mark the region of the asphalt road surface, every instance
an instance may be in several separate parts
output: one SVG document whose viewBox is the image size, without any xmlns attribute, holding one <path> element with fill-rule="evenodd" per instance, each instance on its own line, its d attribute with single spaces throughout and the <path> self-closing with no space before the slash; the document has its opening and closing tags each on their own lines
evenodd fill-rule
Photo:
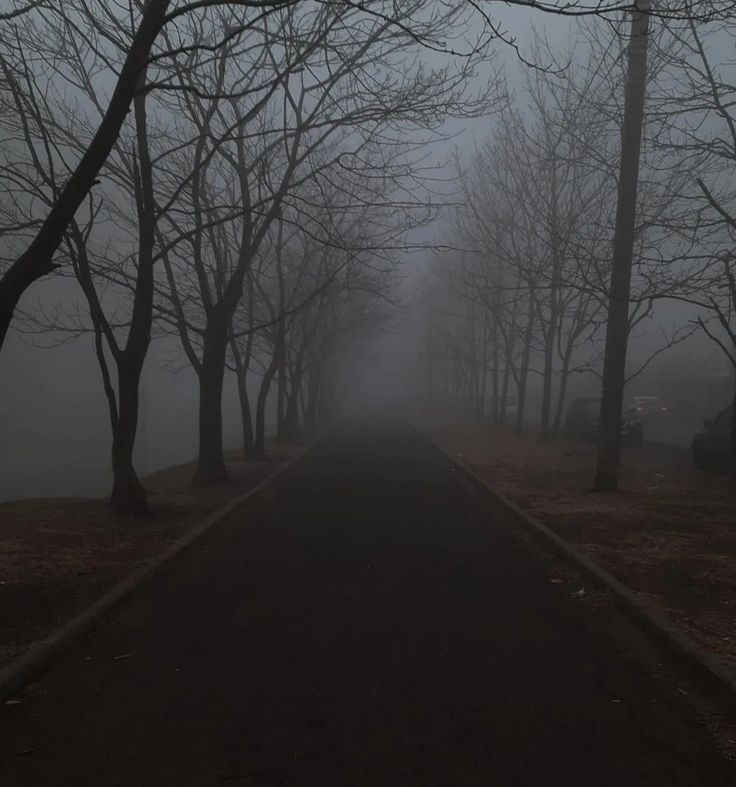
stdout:
<svg viewBox="0 0 736 787">
<path fill-rule="evenodd" d="M 13 704 L 0 710 L 0 783 L 5 787 L 212 786 L 431 787 L 606 787 L 734 785 L 734 767 L 724 762 L 686 708 L 657 700 L 655 683 L 581 623 L 579 603 L 550 582 L 543 566 L 421 437 L 393 424 L 373 424 L 342 431 L 216 531 L 115 614 L 96 633 L 67 654 Z"/>
</svg>

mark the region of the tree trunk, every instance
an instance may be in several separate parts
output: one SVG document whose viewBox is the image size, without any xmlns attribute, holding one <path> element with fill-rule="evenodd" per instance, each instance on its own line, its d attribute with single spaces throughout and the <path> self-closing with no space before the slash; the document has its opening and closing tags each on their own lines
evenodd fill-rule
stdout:
<svg viewBox="0 0 736 787">
<path fill-rule="evenodd" d="M 552 396 L 553 354 L 554 347 L 551 339 L 548 335 L 545 345 L 543 377 L 543 386 L 541 412 L 541 421 L 540 438 L 543 443 L 549 442 L 550 436 L 550 416 Z"/>
<path fill-rule="evenodd" d="M 535 320 L 535 315 L 533 307 L 530 302 L 530 308 L 524 338 L 524 345 L 520 363 L 518 385 L 518 395 L 517 412 L 515 426 L 515 432 L 520 435 L 523 433 L 526 401 L 526 390 L 531 358 L 531 348 L 533 336 Z"/>
<path fill-rule="evenodd" d="M 559 224 L 558 203 L 557 157 L 555 152 L 552 163 L 551 184 L 551 236 L 550 240 L 552 261 L 552 266 L 550 278 L 549 307 L 549 318 L 547 330 L 545 334 L 543 380 L 543 388 L 541 418 L 541 429 L 540 438 L 543 443 L 550 442 L 550 421 L 553 392 L 554 355 L 555 345 L 558 330 L 559 310 L 559 293 L 561 266 L 561 258 L 559 246 L 559 238 L 560 228 Z"/>
<path fill-rule="evenodd" d="M 117 512 L 138 516 L 147 514 L 149 509 L 145 490 L 138 477 L 134 468 L 133 457 L 138 420 L 139 400 L 140 367 L 136 364 L 129 364 L 124 358 L 118 364 L 118 415 L 113 427 L 112 459 L 113 473 L 113 487 L 110 499 L 111 504 Z"/>
<path fill-rule="evenodd" d="M 284 416 L 283 431 L 282 439 L 295 442 L 299 441 L 302 437 L 300 428 L 299 409 L 299 395 L 301 387 L 301 377 L 298 375 L 294 377 L 289 395 L 286 401 Z"/>
<path fill-rule="evenodd" d="M 493 401 L 492 410 L 492 423 L 496 425 L 499 423 L 499 410 L 500 412 L 499 391 L 498 356 L 499 356 L 498 345 L 498 318 L 495 314 L 493 318 L 491 342 L 493 363 L 492 370 L 492 397 Z"/>
<path fill-rule="evenodd" d="M 245 359 L 241 355 L 236 339 L 231 338 L 230 345 L 235 364 L 235 372 L 240 410 L 242 435 L 242 455 L 245 460 L 253 458 L 254 443 L 253 426 L 248 390 L 247 386 L 250 361 L 250 346 L 246 348 Z"/>
<path fill-rule="evenodd" d="M 567 347 L 565 353 L 561 373 L 560 387 L 553 426 L 553 435 L 557 437 L 560 431 L 568 381 L 570 373 L 570 365 L 572 350 L 572 346 Z"/>
<path fill-rule="evenodd" d="M 243 458 L 247 460 L 253 458 L 254 452 L 254 439 L 253 422 L 247 385 L 255 333 L 253 330 L 255 318 L 254 309 L 254 298 L 255 292 L 253 276 L 249 274 L 247 278 L 247 286 L 248 333 L 243 354 L 236 337 L 232 336 L 230 342 L 231 351 L 235 364 L 241 419 L 242 438 L 243 442 L 242 449 Z"/>
<path fill-rule="evenodd" d="M 506 362 L 504 369 L 501 388 L 501 398 L 498 422 L 501 425 L 505 425 L 506 419 L 506 413 L 509 387 L 510 385 L 511 371 L 510 366 Z"/>
<path fill-rule="evenodd" d="M 224 459 L 222 429 L 222 396 L 228 336 L 226 325 L 219 324 L 211 318 L 204 335 L 201 368 L 199 372 L 199 445 L 198 468 L 193 481 L 193 485 L 200 486 L 227 482 L 228 476 Z"/>
<path fill-rule="evenodd" d="M 596 491 L 614 491 L 618 488 L 621 441 L 621 424 L 629 324 L 629 306 L 638 184 L 638 178 L 647 72 L 647 50 L 649 34 L 648 0 L 640 0 L 639 5 L 645 12 L 634 11 L 632 18 L 628 68 L 624 105 L 624 115 L 612 268 L 609 292 L 599 439 L 595 483 Z"/>
<path fill-rule="evenodd" d="M 153 318 L 153 257 L 156 221 L 152 163 L 150 158 L 147 132 L 146 95 L 143 90 L 146 80 L 146 69 L 139 73 L 138 85 L 140 90 L 134 101 L 138 158 L 138 176 L 136 182 L 136 200 L 139 221 L 138 262 L 131 321 L 125 349 L 115 353 L 118 379 L 118 416 L 113 422 L 112 460 L 114 481 L 110 501 L 116 510 L 126 514 L 142 515 L 148 512 L 146 493 L 133 467 L 133 454 L 138 423 L 140 378 L 150 343 Z"/>
<path fill-rule="evenodd" d="M 271 385 L 278 368 L 280 360 L 280 349 L 277 348 L 274 356 L 264 374 L 257 398 L 256 411 L 256 425 L 255 432 L 254 455 L 260 459 L 266 459 L 265 442 L 266 423 L 265 425 L 266 407 L 269 393 Z"/>
<path fill-rule="evenodd" d="M 526 404 L 526 393 L 528 374 L 528 364 L 522 364 L 519 373 L 519 379 L 517 391 L 518 400 L 516 417 L 515 421 L 514 430 L 518 436 L 524 433 L 525 410 Z"/>
<path fill-rule="evenodd" d="M 504 371 L 502 385 L 502 395 L 503 403 L 499 421 L 501 425 L 505 425 L 507 421 L 508 394 L 512 379 L 518 384 L 518 376 L 517 371 L 514 365 L 514 351 L 518 327 L 518 321 L 519 303 L 515 298 L 511 312 L 510 321 L 503 333 L 503 351 Z"/>
<path fill-rule="evenodd" d="M 253 425 L 250 404 L 247 388 L 247 374 L 243 371 L 239 371 L 237 376 L 238 392 L 240 407 L 242 434 L 242 450 L 243 458 L 247 460 L 253 458 L 254 452 L 254 438 Z"/>
<path fill-rule="evenodd" d="M 284 360 L 279 366 L 277 378 L 277 438 L 280 440 L 285 439 L 285 409 L 287 396 L 286 385 L 286 365 Z"/>
</svg>

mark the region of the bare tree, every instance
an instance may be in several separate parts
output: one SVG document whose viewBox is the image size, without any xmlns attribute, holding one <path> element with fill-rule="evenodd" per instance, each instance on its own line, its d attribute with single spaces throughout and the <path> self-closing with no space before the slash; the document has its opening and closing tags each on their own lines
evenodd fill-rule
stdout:
<svg viewBox="0 0 736 787">
<path fill-rule="evenodd" d="M 343 192 L 355 205 L 390 205 L 399 219 L 415 213 L 424 217 L 427 204 L 403 185 L 422 176 L 411 159 L 425 140 L 421 130 L 430 131 L 450 113 L 469 116 L 481 110 L 485 96 L 468 99 L 463 95 L 474 60 L 464 61 L 459 70 L 426 70 L 420 59 L 396 80 L 397 67 L 416 46 L 404 28 L 421 6 L 416 1 L 396 10 L 391 20 L 377 19 L 365 24 L 361 10 L 346 8 L 335 13 L 328 7 L 272 15 L 262 30 L 207 55 L 207 67 L 193 67 L 185 54 L 178 68 L 182 90 L 175 95 L 179 138 L 183 140 L 179 166 L 171 174 L 170 191 L 178 209 L 166 213 L 168 241 L 162 255 L 167 277 L 160 290 L 170 292 L 166 316 L 179 333 L 186 353 L 200 379 L 200 445 L 198 482 L 215 482 L 226 477 L 222 450 L 221 401 L 225 360 L 232 322 L 241 298 L 246 277 L 274 224 L 287 208 L 301 216 L 322 210 L 320 193 Z M 282 76 L 263 89 L 246 89 L 258 65 Z M 437 32 L 452 22 L 453 9 L 431 20 Z M 248 56 L 232 57 L 231 47 L 245 47 L 257 61 L 251 65 Z M 309 183 L 311 202 L 297 195 Z M 273 375 L 283 366 L 284 358 L 279 356 Z M 243 95 L 237 103 L 230 98 L 239 89 Z M 362 78 L 367 69 L 373 73 L 369 84 Z M 194 173 L 181 183 L 178 172 Z M 251 38 L 261 36 L 261 43 L 254 48 Z M 198 28 L 190 36 L 207 35 Z M 404 18 L 406 25 L 397 27 L 396 20 Z"/>
<path fill-rule="evenodd" d="M 226 4 L 220 0 L 199 0 L 174 7 L 171 0 L 148 0 L 139 4 L 131 0 L 130 13 L 139 15 L 139 21 L 132 35 L 126 43 L 126 54 L 118 73 L 116 84 L 97 130 L 76 166 L 71 170 L 68 180 L 63 184 L 26 250 L 10 265 L 0 279 L 0 348 L 3 343 L 18 301 L 25 290 L 36 280 L 54 271 L 57 266 L 53 261 L 54 254 L 62 242 L 66 229 L 94 185 L 101 168 L 116 144 L 130 107 L 141 84 L 141 77 L 150 61 L 154 44 L 162 29 L 175 23 L 178 19 L 203 8 Z M 228 0 L 227 4 L 252 9 L 254 18 L 262 16 L 264 9 L 271 10 L 289 3 L 278 0 Z M 108 10 L 103 7 L 97 12 L 93 10 L 90 15 L 95 19 L 98 12 L 103 36 L 113 35 L 106 28 L 110 21 Z M 55 5 L 48 8 L 41 6 L 33 10 L 56 14 L 61 10 Z M 167 52 L 156 52 L 153 57 L 161 59 L 167 56 Z M 248 28 L 253 20 L 249 18 L 241 27 Z M 61 13 L 68 14 L 66 2 Z"/>
<path fill-rule="evenodd" d="M 111 502 L 116 509 L 125 513 L 142 514 L 147 512 L 146 495 L 133 467 L 133 452 L 138 416 L 138 392 L 140 377 L 150 341 L 153 316 L 153 256 L 155 209 L 146 112 L 145 70 L 140 75 L 141 87 L 134 101 L 132 139 L 122 137 L 116 145 L 115 160 L 108 160 L 116 167 L 118 186 L 116 201 L 125 202 L 121 189 L 129 186 L 135 213 L 134 230 L 137 234 L 137 249 L 133 252 L 131 310 L 126 326 L 115 325 L 106 312 L 98 277 L 100 262 L 90 243 L 98 220 L 106 209 L 103 200 L 91 201 L 83 224 L 73 217 L 65 233 L 65 248 L 73 270 L 87 301 L 96 352 L 111 419 L 113 483 Z M 51 104 L 48 93 L 39 89 L 26 62 L 20 57 L 14 66 L 0 56 L 0 65 L 14 100 L 14 112 L 5 122 L 5 129 L 16 129 L 24 144 L 26 165 L 17 158 L 5 167 L 17 184 L 24 185 L 27 194 L 33 194 L 44 204 L 51 205 L 59 192 L 58 173 L 64 166 L 66 153 L 78 143 L 81 128 L 75 115 Z M 99 106 L 91 75 L 95 67 L 72 40 L 69 51 L 60 47 L 53 53 L 57 59 L 67 63 L 71 80 L 78 78 L 92 104 Z M 75 331 L 85 330 L 76 322 L 45 327 Z M 111 374 L 108 353 L 115 367 L 115 375 Z M 27 201 L 19 201 L 17 207 L 30 208 Z M 34 217 L 30 214 L 24 224 L 32 225 Z M 20 51 L 24 45 L 20 36 L 16 42 Z"/>
<path fill-rule="evenodd" d="M 492 339 L 494 400 L 499 399 L 497 371 L 503 365 L 500 400 L 502 407 L 499 420 L 504 420 L 510 380 L 514 377 L 517 387 L 517 429 L 523 424 L 528 375 L 536 357 L 541 361 L 541 437 L 544 442 L 559 430 L 568 377 L 572 373 L 574 353 L 596 332 L 600 302 L 582 285 L 600 256 L 601 232 L 595 228 L 608 195 L 597 173 L 581 161 L 577 153 L 584 137 L 595 134 L 597 126 L 586 117 L 578 96 L 566 83 L 558 86 L 541 74 L 529 79 L 527 94 L 531 106 L 523 112 L 514 108 L 501 112 L 494 137 L 478 150 L 469 169 L 460 171 L 464 205 L 457 216 L 459 242 L 469 242 L 483 249 L 468 284 L 468 291 L 481 297 L 498 338 Z M 558 381 L 555 404 L 554 379 Z"/>
<path fill-rule="evenodd" d="M 489 373 L 493 421 L 504 421 L 509 379 L 515 380 L 517 430 L 522 428 L 530 374 L 540 376 L 540 419 L 542 440 L 559 434 L 570 377 L 580 371 L 600 377 L 601 343 L 607 307 L 610 251 L 613 236 L 617 149 L 620 138 L 624 48 L 610 29 L 590 24 L 584 39 L 563 50 L 540 39 L 533 49 L 536 59 L 551 63 L 576 63 L 571 67 L 529 73 L 515 104 L 499 112 L 492 136 L 478 148 L 470 162 L 457 162 L 462 203 L 455 216 L 454 244 L 474 252 L 444 259 L 445 275 L 440 287 L 460 300 L 449 302 L 450 318 L 441 316 L 432 329 L 435 339 L 443 335 L 456 385 L 465 387 L 480 373 L 480 390 Z M 655 143 L 664 126 L 659 107 L 649 118 L 638 200 L 640 217 L 635 228 L 635 262 L 627 315 L 627 336 L 646 327 L 656 303 L 670 296 L 689 276 L 671 258 L 693 250 L 694 236 L 674 229 L 682 220 L 684 194 L 692 171 L 672 166 Z M 672 40 L 659 40 L 650 75 L 654 96 L 661 102 L 671 78 Z M 638 367 L 625 370 L 627 383 L 666 348 L 684 339 L 692 329 L 683 325 L 651 352 Z M 478 307 L 486 314 L 491 336 L 475 329 Z M 456 323 L 463 311 L 465 328 Z"/>
<path fill-rule="evenodd" d="M 731 64 L 716 55 L 736 39 L 736 27 L 732 16 L 726 14 L 707 25 L 689 19 L 685 24 L 668 24 L 667 31 L 681 47 L 669 56 L 671 64 L 679 78 L 658 107 L 662 122 L 656 142 L 671 165 L 689 174 L 689 184 L 684 196 L 684 206 L 677 222 L 670 222 L 667 229 L 684 239 L 679 248 L 667 258 L 672 269 L 669 277 L 670 297 L 693 306 L 692 325 L 701 330 L 721 350 L 730 369 L 736 369 L 736 271 L 733 247 L 736 230 L 736 194 L 732 185 L 736 155 L 736 118 L 732 107 L 736 81 Z M 736 420 L 731 418 L 731 464 L 730 491 L 736 492 Z M 736 407 L 736 393 L 734 389 L 732 407 Z"/>
<path fill-rule="evenodd" d="M 172 29 L 186 17 L 199 18 L 210 9 L 223 6 L 241 9 L 236 28 L 240 32 L 251 27 L 272 12 L 297 6 L 304 0 L 192 0 L 177 3 L 173 0 L 130 0 L 130 15 L 134 20 L 133 33 L 124 43 L 125 58 L 117 74 L 114 88 L 98 128 L 38 227 L 26 250 L 19 255 L 0 278 L 0 348 L 3 343 L 19 298 L 32 283 L 55 270 L 54 255 L 63 240 L 65 230 L 93 187 L 102 166 L 114 147 L 134 98 L 141 74 L 152 60 L 160 61 L 181 51 L 180 46 L 171 51 L 153 49 L 163 31 Z M 442 41 L 463 40 L 470 14 L 473 18 L 475 34 L 471 36 L 470 54 L 475 55 L 486 49 L 490 41 L 499 40 L 519 51 L 515 38 L 506 32 L 492 17 L 492 10 L 475 3 L 437 8 L 426 2 L 399 4 L 383 0 L 356 5 L 346 4 L 345 8 L 358 11 L 367 23 L 383 22 L 394 32 L 399 31 L 419 45 L 455 56 L 469 53 L 454 50 Z M 598 1 L 573 6 L 561 0 L 504 0 L 509 4 L 546 13 L 577 17 L 602 15 L 607 18 L 628 8 L 628 3 Z M 733 2 L 711 2 L 696 12 L 688 0 L 660 3 L 657 12 L 661 17 L 708 19 L 733 9 Z M 0 13 L 2 25 L 11 25 L 18 19 L 32 15 L 69 14 L 71 0 L 61 3 L 25 0 Z M 93 7 L 81 4 L 97 22 L 101 36 L 116 38 L 107 28 L 112 12 L 102 0 Z M 230 40 L 235 31 L 225 30 L 218 45 Z M 435 23 L 439 16 L 443 21 L 442 30 Z"/>
</svg>

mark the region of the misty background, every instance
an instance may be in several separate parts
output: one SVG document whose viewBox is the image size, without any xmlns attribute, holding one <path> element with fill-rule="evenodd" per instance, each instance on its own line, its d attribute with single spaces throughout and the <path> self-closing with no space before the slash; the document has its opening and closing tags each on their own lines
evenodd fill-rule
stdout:
<svg viewBox="0 0 736 787">
<path fill-rule="evenodd" d="M 491 91 L 486 109 L 479 117 L 447 119 L 423 154 L 426 166 L 432 166 L 432 189 L 438 206 L 447 203 L 430 222 L 410 231 L 407 251 L 398 255 L 389 296 L 382 298 L 381 317 L 372 328 L 349 338 L 334 362 L 335 394 L 341 410 L 390 403 L 410 410 L 422 401 L 426 382 L 424 351 L 426 327 L 422 317 L 428 275 L 450 255 L 473 254 L 470 240 L 458 237 L 453 227 L 462 192 L 457 183 L 458 168 L 472 168 L 474 154 L 496 131 L 499 108 L 509 94 L 523 107 L 526 81 L 533 77 L 534 68 L 522 61 L 545 66 L 544 55 L 537 47 L 542 38 L 563 62 L 571 40 L 580 39 L 579 22 L 516 9 L 500 8 L 493 12 L 521 52 L 499 40 L 493 47 L 494 58 L 480 62 L 466 90 L 471 93 L 505 81 L 504 89 Z M 37 496 L 100 496 L 111 484 L 109 419 L 90 334 L 75 337 L 35 334 L 18 325 L 0 355 L 0 499 Z M 175 336 L 155 336 L 142 374 L 140 423 L 134 459 L 142 476 L 173 464 L 191 461 L 197 454 L 198 382 Z M 676 417 L 656 439 L 685 447 L 701 420 L 729 400 L 733 378 L 727 359 L 703 332 L 697 332 L 658 355 L 630 385 L 627 393 L 657 395 L 674 404 Z M 677 331 L 697 319 L 698 307 L 664 298 L 652 306 L 650 315 L 636 329 L 630 343 L 630 364 L 642 363 Z M 20 304 L 23 312 L 85 309 L 84 300 L 74 278 L 51 276 L 33 285 Z M 240 415 L 235 378 L 227 373 L 223 399 L 223 437 L 226 450 L 238 449 L 241 439 Z M 573 376 L 566 397 L 597 393 L 600 383 L 595 363 L 589 371 Z M 710 58 L 723 67 L 732 59 L 733 42 L 728 37 L 716 37 L 708 42 Z M 689 384 L 708 378 L 714 391 L 697 403 L 697 393 L 685 395 Z M 532 375 L 528 394 L 530 412 L 537 409 L 541 395 L 539 375 Z M 622 29 L 604 21 L 587 22 L 599 26 L 599 35 L 616 37 Z M 275 430 L 275 402 L 272 396 L 267 407 L 268 430 Z M 446 54 L 424 52 L 428 64 L 440 67 Z M 250 397 L 256 399 L 258 373 L 250 381 Z M 579 56 L 587 46 L 582 38 L 574 51 Z"/>
</svg>

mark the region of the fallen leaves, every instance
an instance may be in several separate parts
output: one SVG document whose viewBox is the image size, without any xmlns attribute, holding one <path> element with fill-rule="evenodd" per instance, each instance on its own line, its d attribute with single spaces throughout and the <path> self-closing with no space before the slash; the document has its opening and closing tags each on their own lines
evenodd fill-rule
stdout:
<svg viewBox="0 0 736 787">
<path fill-rule="evenodd" d="M 453 454 L 463 453 L 464 461 L 482 477 L 631 588 L 650 605 L 666 615 L 702 647 L 717 654 L 728 664 L 736 666 L 736 643 L 729 636 L 736 628 L 736 511 L 727 498 L 725 477 L 693 469 L 688 450 L 650 444 L 624 450 L 621 492 L 601 494 L 591 492 L 595 447 L 569 442 L 541 446 L 533 433 L 520 438 L 507 429 L 457 422 L 428 430 L 433 439 Z M 586 598 L 583 589 L 571 593 L 572 598 Z M 549 584 L 564 584 L 555 577 Z"/>
</svg>

